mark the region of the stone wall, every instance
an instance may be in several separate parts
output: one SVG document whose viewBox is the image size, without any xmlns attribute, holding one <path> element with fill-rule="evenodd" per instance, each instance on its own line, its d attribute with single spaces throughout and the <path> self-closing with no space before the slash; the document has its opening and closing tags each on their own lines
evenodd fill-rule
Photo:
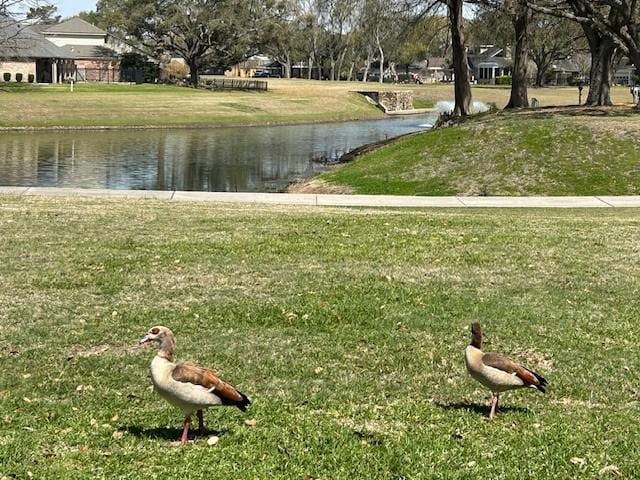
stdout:
<svg viewBox="0 0 640 480">
<path fill-rule="evenodd" d="M 386 111 L 391 112 L 412 110 L 414 109 L 413 102 L 413 93 L 409 91 L 379 91 L 377 102 L 384 107 Z"/>
<path fill-rule="evenodd" d="M 29 74 L 33 74 L 35 78 L 36 70 L 36 62 L 16 62 L 6 61 L 4 62 L 0 62 L 0 82 L 4 82 L 4 73 L 11 73 L 11 82 L 15 82 L 16 77 L 16 73 L 22 73 L 23 77 L 22 82 L 27 83 Z"/>
</svg>

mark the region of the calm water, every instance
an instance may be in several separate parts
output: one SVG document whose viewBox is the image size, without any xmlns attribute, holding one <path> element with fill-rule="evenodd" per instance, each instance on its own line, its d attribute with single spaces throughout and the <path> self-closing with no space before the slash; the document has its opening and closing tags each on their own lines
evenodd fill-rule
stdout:
<svg viewBox="0 0 640 480">
<path fill-rule="evenodd" d="M 334 162 L 343 154 L 364 144 L 423 129 L 435 120 L 434 116 L 411 117 L 343 123 L 269 127 L 161 130 L 131 130 L 60 132 L 0 132 L 0 185 L 129 189 L 268 192 L 281 191 L 293 180 L 306 177 L 327 168 L 327 162 Z"/>
</svg>

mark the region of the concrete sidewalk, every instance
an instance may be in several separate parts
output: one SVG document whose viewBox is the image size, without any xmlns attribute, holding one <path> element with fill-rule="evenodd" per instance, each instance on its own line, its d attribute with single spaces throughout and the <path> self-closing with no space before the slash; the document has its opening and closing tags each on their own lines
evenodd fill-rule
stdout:
<svg viewBox="0 0 640 480">
<path fill-rule="evenodd" d="M 640 207 L 640 196 L 631 196 L 537 197 L 469 197 L 463 196 L 441 197 L 412 196 L 361 195 L 299 194 L 255 193 L 192 192 L 178 191 L 124 190 L 53 188 L 33 187 L 0 187 L 0 195 L 6 195 L 56 197 L 88 197 L 150 199 L 173 201 L 188 201 L 230 203 L 270 204 L 316 206 L 417 208 L 434 207 L 457 207 L 468 208 L 472 207 L 493 208 L 591 208 Z"/>
</svg>

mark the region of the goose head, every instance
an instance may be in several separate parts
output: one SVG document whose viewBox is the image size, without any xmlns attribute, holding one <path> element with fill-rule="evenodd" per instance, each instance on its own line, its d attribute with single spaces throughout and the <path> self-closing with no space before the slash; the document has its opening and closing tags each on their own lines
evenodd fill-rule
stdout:
<svg viewBox="0 0 640 480">
<path fill-rule="evenodd" d="M 175 338 L 172 331 L 168 328 L 163 326 L 153 326 L 139 342 L 138 344 L 157 343 L 159 348 L 159 353 L 164 352 L 165 356 L 171 357 L 175 348 Z"/>
<path fill-rule="evenodd" d="M 481 323 L 475 322 L 471 324 L 471 340 L 470 345 L 481 350 L 482 346 L 482 332 L 480 324 Z"/>
</svg>

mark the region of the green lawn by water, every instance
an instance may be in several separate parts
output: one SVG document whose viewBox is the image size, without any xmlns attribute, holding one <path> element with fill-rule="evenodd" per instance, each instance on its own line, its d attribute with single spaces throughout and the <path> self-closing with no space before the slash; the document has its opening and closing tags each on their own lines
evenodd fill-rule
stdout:
<svg viewBox="0 0 640 480">
<path fill-rule="evenodd" d="M 0 478 L 119 478 L 178 478 L 467 479 L 471 478 L 512 479 L 639 478 L 640 472 L 639 382 L 640 290 L 640 218 L 636 210 L 446 210 L 412 211 L 169 204 L 155 201 L 20 198 L 0 196 L 0 372 Z M 178 336 L 178 357 L 208 364 L 253 397 L 254 404 L 245 416 L 234 410 L 208 411 L 207 422 L 221 433 L 214 447 L 201 438 L 181 448 L 168 443 L 179 435 L 181 414 L 150 391 L 147 369 L 154 352 L 135 346 L 138 339 L 154 324 L 168 324 Z M 472 320 L 484 323 L 489 349 L 511 354 L 546 376 L 551 385 L 547 396 L 527 390 L 505 394 L 497 421 L 487 422 L 488 393 L 466 376 L 462 354 Z"/>
<path fill-rule="evenodd" d="M 320 180 L 328 186 L 358 193 L 374 194 L 427 195 L 637 195 L 640 191 L 640 115 L 636 112 L 616 109 L 602 112 L 580 111 L 578 115 L 554 114 L 515 114 L 503 113 L 483 116 L 460 125 L 404 138 L 376 150 L 321 176 Z"/>
</svg>

